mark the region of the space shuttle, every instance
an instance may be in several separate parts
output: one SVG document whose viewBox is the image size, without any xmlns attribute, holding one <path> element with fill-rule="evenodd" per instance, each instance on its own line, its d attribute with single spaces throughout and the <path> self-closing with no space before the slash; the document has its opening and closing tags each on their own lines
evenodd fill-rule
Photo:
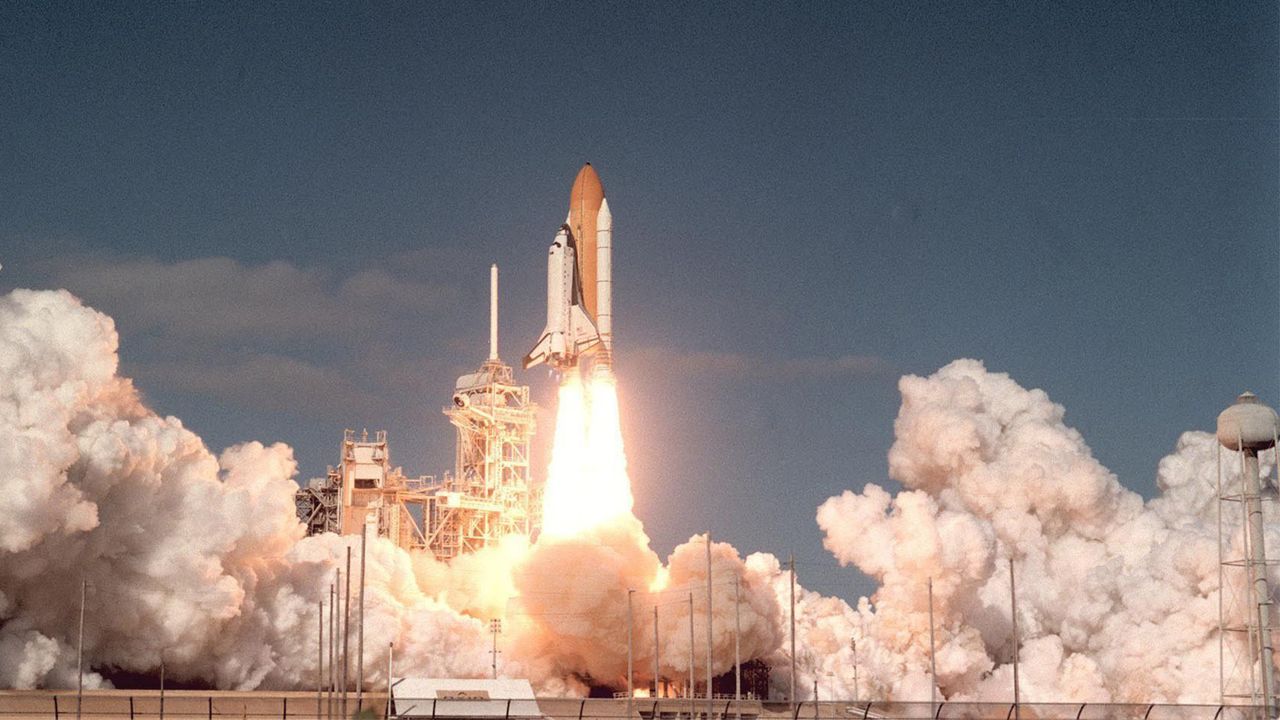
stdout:
<svg viewBox="0 0 1280 720">
<path fill-rule="evenodd" d="M 560 372 L 580 366 L 585 358 L 590 357 L 595 367 L 610 368 L 612 360 L 611 266 L 612 228 L 611 215 L 599 176 L 589 162 L 579 172 L 571 188 L 569 214 L 549 247 L 547 273 L 547 320 L 542 335 L 523 361 L 525 369 L 544 363 Z"/>
</svg>

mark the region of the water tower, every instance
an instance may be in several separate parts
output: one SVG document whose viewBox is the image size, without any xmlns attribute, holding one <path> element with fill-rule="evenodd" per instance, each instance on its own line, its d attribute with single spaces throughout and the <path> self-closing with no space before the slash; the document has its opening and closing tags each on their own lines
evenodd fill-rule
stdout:
<svg viewBox="0 0 1280 720">
<path fill-rule="evenodd" d="M 1274 499 L 1276 483 L 1266 478 L 1273 492 L 1264 496 L 1258 453 L 1276 447 L 1280 423 L 1274 410 L 1262 404 L 1254 394 L 1245 392 L 1217 418 L 1217 435 L 1220 445 L 1218 468 L 1220 578 L 1220 685 L 1223 703 L 1244 701 L 1262 708 L 1267 718 L 1273 717 L 1276 706 L 1276 684 L 1272 630 L 1272 604 L 1267 571 L 1277 561 L 1267 559 L 1264 532 L 1264 503 Z M 1238 457 L 1239 476 L 1223 481 L 1222 461 L 1237 462 Z M 1223 456 L 1221 448 L 1237 457 Z"/>
</svg>

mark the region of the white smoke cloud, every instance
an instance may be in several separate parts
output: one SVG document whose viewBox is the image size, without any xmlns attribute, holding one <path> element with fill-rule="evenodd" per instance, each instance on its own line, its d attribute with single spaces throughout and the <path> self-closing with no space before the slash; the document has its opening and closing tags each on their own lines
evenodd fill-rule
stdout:
<svg viewBox="0 0 1280 720">
<path fill-rule="evenodd" d="M 1024 700 L 1213 702 L 1217 696 L 1216 447 L 1207 433 L 1186 433 L 1157 470 L 1161 496 L 1146 503 L 1100 465 L 1048 396 L 965 359 L 924 378 L 905 377 L 889 472 L 904 488 L 895 494 L 875 484 L 829 499 L 817 512 L 829 551 L 881 583 L 876 593 L 855 606 L 797 587 L 797 690 L 808 698 L 817 679 L 822 697 L 853 698 L 855 667 L 861 698 L 926 700 L 930 690 L 926 582 L 934 579 L 938 685 L 945 698 L 1007 701 L 1012 681 L 1007 559 L 1013 558 L 1018 578 Z M 288 446 L 248 442 L 215 455 L 176 418 L 158 416 L 144 405 L 129 380 L 118 376 L 114 323 L 65 292 L 16 291 L 0 298 L 0 525 L 0 687 L 74 686 L 80 582 L 87 582 L 85 656 L 94 671 L 155 672 L 162 658 L 171 676 L 229 688 L 313 688 L 317 673 L 317 610 L 352 540 L 331 535 L 305 538 L 293 512 L 295 462 Z M 660 675 L 681 683 L 689 671 L 689 593 L 693 596 L 693 665 L 701 683 L 706 653 L 706 539 L 694 536 L 663 560 L 653 552 L 639 520 L 629 515 L 571 536 L 509 541 L 446 565 L 378 539 L 368 544 L 365 673 L 373 687 L 385 682 L 388 643 L 394 642 L 397 674 L 476 677 L 490 672 L 489 618 L 503 619 L 501 671 L 530 678 L 543 693 L 581 693 L 592 685 L 625 686 L 627 591 L 632 597 L 635 678 L 642 688 L 653 675 L 653 608 L 657 606 Z M 791 660 L 785 631 L 791 579 L 771 554 L 741 555 L 726 543 L 712 544 L 713 673 L 733 667 L 734 584 L 741 585 L 742 658 L 764 657 L 774 668 L 773 687 L 786 694 Z M 1237 482 L 1237 469 L 1225 464 L 1226 482 Z M 94 672 L 88 686 L 106 682 Z"/>
<path fill-rule="evenodd" d="M 901 380 L 902 403 L 889 456 L 891 476 L 905 488 L 894 495 L 876 484 L 829 499 L 817 511 L 826 546 L 842 564 L 852 565 L 881 582 L 879 590 L 851 616 L 844 608 L 845 634 L 858 635 L 865 684 L 876 698 L 929 699 L 927 582 L 933 578 L 936 617 L 938 681 L 943 697 L 1006 702 L 1011 696 L 1012 650 L 1008 558 L 1013 558 L 1017 578 L 1023 700 L 1218 702 L 1218 559 L 1215 492 L 1216 441 L 1209 433 L 1187 432 L 1157 471 L 1161 495 L 1149 503 L 1125 488 L 1091 454 L 1080 435 L 1063 423 L 1063 409 L 1038 390 L 1024 390 L 1006 375 L 988 372 L 980 362 L 960 359 L 927 378 L 908 376 Z M 846 690 L 851 678 L 843 654 L 820 654 L 818 674 L 830 673 Z M 1236 469 L 1224 466 L 1224 482 L 1239 482 Z M 1272 531 L 1267 540 L 1274 548 L 1280 534 Z"/>
<path fill-rule="evenodd" d="M 73 686 L 80 582 L 87 582 L 84 645 L 89 668 L 147 673 L 164 661 L 170 676 L 231 688 L 312 688 L 317 676 L 318 607 L 345 561 L 350 539 L 327 535 L 304 538 L 293 507 L 295 463 L 288 446 L 248 442 L 214 455 L 175 418 L 158 416 L 143 405 L 130 381 L 117 376 L 117 337 L 111 319 L 85 306 L 68 293 L 17 291 L 0 300 L 0 461 L 6 485 L 0 496 L 0 687 Z M 490 668 L 488 617 L 505 618 L 509 640 L 502 659 L 505 671 L 530 677 L 545 692 L 583 692 L 590 681 L 621 686 L 624 676 L 626 589 L 648 592 L 663 581 L 701 583 L 705 570 L 684 563 L 692 551 L 677 550 L 665 568 L 651 549 L 639 521 L 629 514 L 604 528 L 531 546 L 517 538 L 446 565 L 378 539 L 368 545 L 365 673 L 374 686 L 385 681 L 388 643 L 395 643 L 396 672 L 431 676 L 484 676 Z M 776 645 L 776 608 L 764 585 L 748 576 L 732 548 L 716 545 L 716 580 L 744 576 L 744 651 L 761 654 Z M 732 644 L 721 616 L 732 613 L 724 597 L 717 601 L 716 669 L 722 673 L 732 662 Z M 663 665 L 672 673 L 687 671 L 686 649 L 673 642 L 663 653 Z M 687 609 L 664 610 L 663 623 L 688 622 Z M 635 636 L 648 637 L 653 625 L 637 612 Z M 96 674 L 87 679 L 91 687 L 105 682 Z"/>
<path fill-rule="evenodd" d="M 7 438 L 0 451 L 6 486 L 0 505 L 0 685 L 18 687 L 74 685 L 75 638 L 68 633 L 77 623 L 81 579 L 87 583 L 84 652 L 91 668 L 154 672 L 162 657 L 172 677 L 203 680 L 221 687 L 310 687 L 316 675 L 317 603 L 326 597 L 334 570 L 345 560 L 346 540 L 331 535 L 304 539 L 293 506 L 295 464 L 289 447 L 249 442 L 215 456 L 175 418 L 161 418 L 145 408 L 129 381 L 116 376 L 116 337 L 112 321 L 64 292 L 16 291 L 0 299 L 0 432 Z M 479 670 L 484 634 L 481 624 L 421 592 L 408 555 L 380 540 L 370 546 L 367 667 L 377 677 L 388 641 L 400 641 L 403 660 L 427 672 L 473 674 Z M 440 641 L 460 649 L 449 656 L 434 651 Z"/>
</svg>

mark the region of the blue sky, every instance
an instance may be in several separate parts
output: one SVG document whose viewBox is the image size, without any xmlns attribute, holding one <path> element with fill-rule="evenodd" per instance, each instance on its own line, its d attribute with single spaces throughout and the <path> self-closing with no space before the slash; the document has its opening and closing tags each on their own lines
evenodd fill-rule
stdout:
<svg viewBox="0 0 1280 720">
<path fill-rule="evenodd" d="M 441 413 L 454 378 L 484 358 L 487 265 L 503 268 L 503 357 L 514 362 L 541 330 L 545 247 L 564 215 L 569 184 L 583 160 L 598 166 L 616 221 L 616 337 L 626 437 L 640 514 L 661 552 L 706 527 L 744 550 L 796 551 L 808 585 L 851 596 L 867 587 L 823 552 L 813 509 L 832 493 L 884 480 L 901 373 L 927 374 L 956 357 L 974 357 L 1050 394 L 1123 483 L 1151 496 L 1156 463 L 1183 430 L 1210 427 L 1217 412 L 1244 387 L 1280 404 L 1280 246 L 1277 223 L 1277 9 L 1275 3 L 1035 3 L 870 3 L 626 4 L 8 4 L 0 18 L 0 288 L 66 286 L 117 318 L 124 367 L 159 411 L 179 416 L 217 449 L 244 439 L 283 440 L 295 446 L 305 477 L 334 462 L 343 427 L 387 428 L 396 460 L 413 473 L 436 473 L 452 465 L 452 434 Z M 555 387 L 544 373 L 525 374 L 548 407 Z"/>
</svg>

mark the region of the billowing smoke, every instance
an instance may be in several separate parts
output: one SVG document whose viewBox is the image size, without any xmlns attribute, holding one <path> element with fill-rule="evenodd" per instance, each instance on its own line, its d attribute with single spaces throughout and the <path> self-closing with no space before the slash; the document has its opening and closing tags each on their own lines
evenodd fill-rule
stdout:
<svg viewBox="0 0 1280 720">
<path fill-rule="evenodd" d="M 520 599 L 513 607 L 517 617 L 525 617 L 533 630 L 520 639 L 524 655 L 550 666 L 543 673 L 589 677 L 611 686 L 625 685 L 627 594 L 631 589 L 635 676 L 642 687 L 653 677 L 654 649 L 654 608 L 657 612 L 659 675 L 683 685 L 690 665 L 690 601 L 692 597 L 693 662 L 697 683 L 704 683 L 707 629 L 707 565 L 705 536 L 694 537 L 674 550 L 665 568 L 650 548 L 638 521 L 629 517 L 625 521 L 596 528 L 570 542 L 553 540 L 539 548 L 517 572 Z M 711 549 L 713 674 L 721 674 L 733 668 L 735 623 L 740 623 L 742 660 L 765 656 L 776 648 L 781 638 L 779 610 L 767 576 L 751 568 L 730 545 L 713 542 Z M 736 589 L 741 603 L 734 603 Z"/>
<path fill-rule="evenodd" d="M 1146 503 L 1095 460 L 1079 434 L 1063 423 L 1063 409 L 1038 390 L 1025 390 L 1006 375 L 988 372 L 980 362 L 960 359 L 927 378 L 908 376 L 899 381 L 903 400 L 889 457 L 890 475 L 905 488 L 895 495 L 875 484 L 827 500 L 816 514 L 828 548 L 841 561 L 880 581 L 880 589 L 856 609 L 830 607 L 843 645 L 830 643 L 819 626 L 824 613 L 804 607 L 806 645 L 815 659 L 809 673 L 851 695 L 851 638 L 857 637 L 863 696 L 929 699 L 927 582 L 933 578 L 939 697 L 999 701 L 1011 698 L 1012 650 L 1008 560 L 1012 558 L 1017 581 L 1023 699 L 1039 701 L 1156 701 L 1217 703 L 1218 694 L 1218 572 L 1215 439 L 1207 433 L 1187 432 L 1158 467 L 1159 497 Z M 1224 483 L 1238 483 L 1238 468 L 1224 462 Z M 1239 538 L 1239 518 L 1231 515 L 1228 528 Z M 1280 533 L 1273 530 L 1266 541 L 1276 548 Z M 825 602 L 806 593 L 805 604 Z M 1263 457 L 1265 473 L 1273 455 Z"/>
<path fill-rule="evenodd" d="M 6 491 L 0 494 L 0 687 L 73 686 L 81 582 L 86 583 L 85 655 L 92 667 L 151 673 L 163 659 L 172 677 L 203 680 L 221 687 L 308 687 L 315 677 L 317 607 L 346 548 L 334 535 L 303 539 L 292 505 L 294 462 L 289 447 L 252 442 L 230 448 L 216 458 L 177 418 L 160 418 L 143 405 L 130 381 L 117 376 L 116 335 L 111 319 L 83 306 L 68 293 L 18 291 L 0 299 L 0 460 Z M 474 653 L 439 654 L 431 650 L 443 640 L 464 648 L 484 638 L 481 622 L 451 610 L 418 587 L 409 557 L 385 543 L 375 543 L 371 551 L 368 633 L 372 648 L 406 637 L 405 658 L 429 673 L 470 673 L 484 664 Z"/>
<path fill-rule="evenodd" d="M 816 679 L 823 697 L 853 698 L 855 669 L 861 698 L 925 700 L 930 692 L 927 582 L 934 581 L 938 688 L 946 699 L 1008 700 L 1013 646 L 1006 561 L 1012 558 L 1018 579 L 1024 700 L 1213 701 L 1217 694 L 1218 565 L 1214 439 L 1205 433 L 1186 433 L 1158 469 L 1159 498 L 1145 502 L 1102 467 L 1046 395 L 965 359 L 927 378 L 905 377 L 889 472 L 904 488 L 896 495 L 875 484 L 826 501 L 816 515 L 831 553 L 880 582 L 878 591 L 855 606 L 798 587 L 797 689 L 807 698 Z M 129 380 L 118 376 L 114 323 L 67 293 L 18 290 L 0 300 L 0 687 L 74 686 L 80 583 L 86 583 L 85 658 L 95 671 L 153 673 L 163 659 L 170 676 L 227 688 L 306 688 L 316 683 L 318 612 L 352 541 L 332 535 L 305 538 L 293 512 L 296 465 L 289 447 L 248 442 L 215 455 L 175 418 L 158 416 L 144 405 Z M 501 672 L 530 679 L 542 693 L 582 693 L 591 685 L 625 686 L 626 617 L 630 598 L 637 684 L 646 685 L 652 674 L 656 607 L 659 672 L 680 683 L 689 671 L 691 595 L 694 667 L 701 683 L 706 651 L 707 539 L 695 537 L 659 559 L 631 509 L 619 436 L 595 415 L 617 412 L 609 387 L 567 388 L 593 402 L 575 410 L 589 454 L 566 464 L 573 472 L 612 473 L 609 522 L 559 527 L 532 544 L 516 538 L 445 565 L 378 539 L 368 546 L 365 672 L 374 688 L 384 683 L 388 644 L 394 642 L 397 674 L 482 677 L 490 671 L 489 619 L 503 620 Z M 786 692 L 790 662 L 784 627 L 790 580 L 771 554 L 741 555 L 725 543 L 711 546 L 713 673 L 731 669 L 736 614 L 743 658 L 764 658 L 774 667 L 774 687 Z M 1237 482 L 1236 468 L 1224 463 L 1226 483 Z"/>
<path fill-rule="evenodd" d="M 313 688 L 317 674 L 318 609 L 344 562 L 350 539 L 329 535 L 304 538 L 293 507 L 295 463 L 288 446 L 244 443 L 215 456 L 174 417 L 161 418 L 144 406 L 131 382 L 117 375 L 117 337 L 111 319 L 85 306 L 67 292 L 16 291 L 0 299 L 0 463 L 5 491 L 0 494 L 0 687 L 74 686 L 81 582 L 86 584 L 84 654 L 91 668 L 149 673 L 164 662 L 170 676 L 230 688 Z M 490 670 L 489 618 L 504 618 L 502 671 L 531 678 L 544 693 L 582 693 L 591 683 L 624 687 L 627 591 L 634 593 L 637 680 L 652 661 L 650 606 L 660 604 L 660 623 L 668 628 L 660 657 L 664 675 L 687 672 L 688 637 L 673 630 L 688 623 L 688 605 L 665 602 L 675 587 L 705 583 L 705 559 L 684 545 L 663 566 L 631 513 L 628 488 L 624 511 L 606 525 L 552 536 L 534 546 L 517 538 L 446 565 L 380 540 L 370 543 L 367 570 L 365 674 L 375 686 L 384 682 L 388 643 L 395 643 L 396 672 L 425 676 L 485 676 Z M 743 652 L 763 655 L 777 645 L 779 612 L 765 580 L 750 572 L 730 547 L 714 546 L 714 581 L 743 584 Z M 715 669 L 721 673 L 732 664 L 730 593 L 716 603 Z M 593 444 L 621 448 L 607 431 Z M 695 605 L 696 623 L 704 623 L 705 601 Z M 609 409 L 605 401 L 593 407 L 594 415 Z M 701 667 L 705 633 L 696 649 Z M 620 454 L 611 469 L 625 472 Z M 105 682 L 95 673 L 88 686 Z"/>
</svg>

